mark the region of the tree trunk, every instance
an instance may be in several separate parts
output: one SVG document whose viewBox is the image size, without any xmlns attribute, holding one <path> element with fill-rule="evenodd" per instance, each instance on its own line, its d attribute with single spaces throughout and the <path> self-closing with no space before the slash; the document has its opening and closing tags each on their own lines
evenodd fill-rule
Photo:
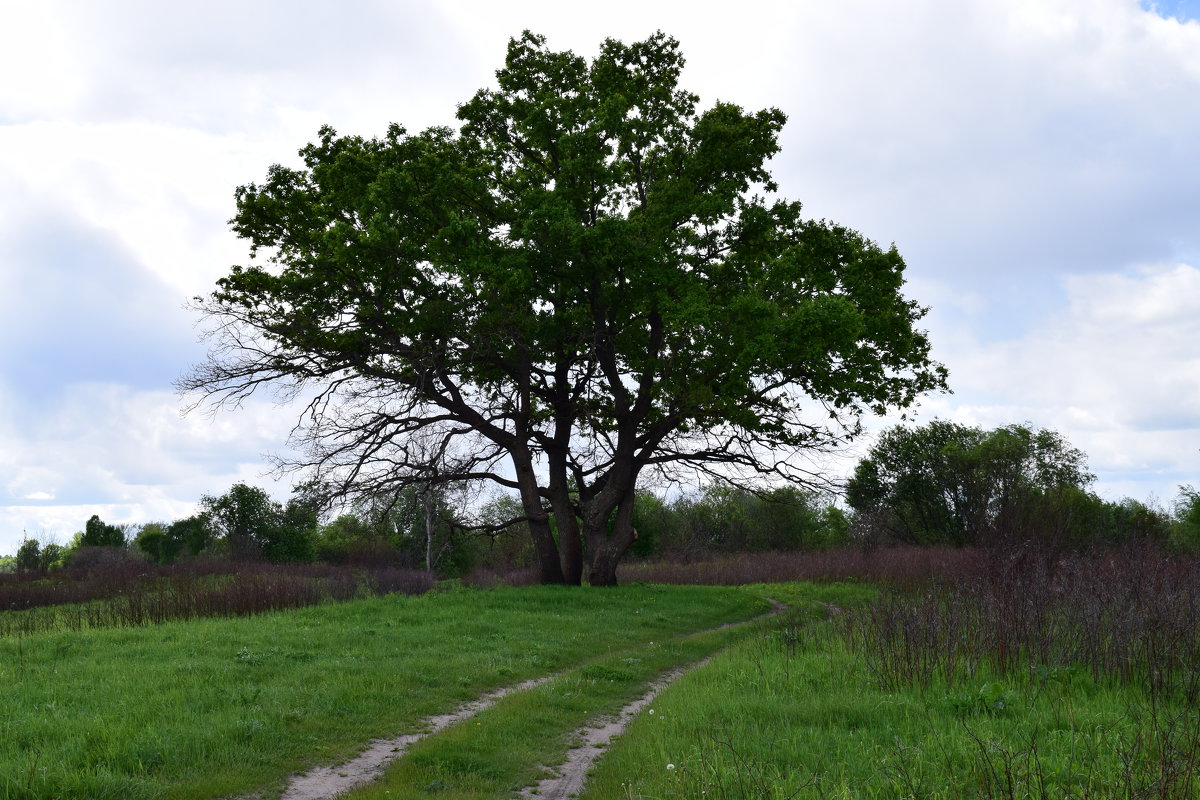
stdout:
<svg viewBox="0 0 1200 800">
<path fill-rule="evenodd" d="M 593 586 L 617 586 L 616 570 L 620 561 L 637 536 L 632 521 L 634 496 L 631 492 L 619 502 L 611 534 L 607 530 L 606 520 L 592 521 L 587 530 L 590 551 L 590 559 L 588 575 L 589 584 Z"/>
<path fill-rule="evenodd" d="M 558 539 L 564 583 L 568 585 L 581 585 L 583 576 L 583 559 L 581 535 L 578 519 L 575 510 L 570 501 L 569 493 L 564 482 L 551 486 L 553 512 L 558 534 Z"/>
<path fill-rule="evenodd" d="M 425 524 L 426 540 L 425 569 L 427 574 L 432 575 L 433 549 L 433 532 L 434 528 L 433 511 L 433 496 L 430 488 L 426 486 L 423 496 L 424 526 Z"/>
<path fill-rule="evenodd" d="M 558 548 L 554 538 L 547 513 L 543 509 L 531 457 L 526 453 L 513 453 L 513 462 L 523 506 L 539 565 L 539 581 L 543 584 L 561 584 L 565 582 Z"/>
</svg>

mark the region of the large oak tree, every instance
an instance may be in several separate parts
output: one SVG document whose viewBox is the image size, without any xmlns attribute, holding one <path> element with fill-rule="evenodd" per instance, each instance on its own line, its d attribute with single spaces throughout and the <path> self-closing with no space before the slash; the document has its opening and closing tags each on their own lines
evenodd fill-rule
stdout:
<svg viewBox="0 0 1200 800">
<path fill-rule="evenodd" d="M 460 131 L 436 127 L 415 134 L 393 125 L 381 139 L 338 135 L 328 127 L 302 151 L 303 169 L 273 166 L 264 182 L 239 188 L 233 227 L 258 259 L 231 272 L 199 306 L 214 324 L 212 355 L 180 384 L 215 405 L 236 403 L 266 384 L 308 399 L 295 434 L 303 456 L 286 462 L 335 494 L 376 493 L 412 485 L 488 480 L 517 492 L 538 555 L 542 581 L 595 584 L 615 584 L 617 564 L 636 535 L 631 521 L 636 484 L 645 475 L 718 478 L 741 483 L 812 480 L 804 454 L 836 445 L 859 433 L 862 414 L 910 405 L 923 392 L 944 387 L 945 369 L 929 360 L 929 342 L 915 326 L 924 310 L 902 296 L 904 262 L 894 248 L 884 250 L 849 228 L 802 218 L 800 203 L 778 199 L 766 163 L 776 152 L 785 116 L 775 108 L 751 113 L 726 102 L 701 110 L 698 98 L 677 86 L 683 60 L 676 41 L 661 33 L 631 45 L 608 39 L 594 60 L 550 50 L 542 37 L 527 33 L 511 42 L 496 84 L 459 107 Z"/>
</svg>

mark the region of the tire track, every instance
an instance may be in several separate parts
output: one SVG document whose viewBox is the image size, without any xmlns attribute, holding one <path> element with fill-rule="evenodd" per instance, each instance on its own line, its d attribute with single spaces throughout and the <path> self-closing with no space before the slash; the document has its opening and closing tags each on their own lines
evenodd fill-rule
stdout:
<svg viewBox="0 0 1200 800">
<path fill-rule="evenodd" d="M 392 737 L 371 740 L 358 756 L 340 765 L 315 767 L 307 772 L 291 776 L 279 800 L 332 800 L 354 789 L 372 782 L 380 777 L 391 763 L 401 758 L 412 745 L 451 726 L 492 707 L 508 695 L 533 689 L 566 673 L 559 672 L 488 692 L 448 713 L 431 716 L 422 720 L 419 731 Z M 624 708 L 617 720 L 605 720 L 600 728 L 589 727 L 578 732 L 586 742 L 590 731 L 613 731 L 604 742 L 622 733 L 629 720 L 674 679 L 708 661 L 704 660 L 667 672 L 650 685 L 650 691 Z M 746 620 L 731 622 L 685 635 L 689 637 L 750 624 L 781 612 L 786 606 L 771 598 L 766 598 L 774 607 L 769 611 Z M 597 750 L 582 766 L 580 782 L 601 750 Z M 260 800 L 261 794 L 240 795 L 236 800 Z M 576 756 L 573 749 L 568 755 L 569 761 Z"/>
<path fill-rule="evenodd" d="M 280 800 L 330 800 L 377 779 L 392 762 L 402 757 L 413 744 L 492 707 L 503 698 L 511 694 L 535 688 L 557 677 L 556 673 L 488 692 L 450 712 L 423 718 L 419 731 L 388 738 L 375 739 L 369 742 L 363 752 L 351 760 L 340 765 L 315 767 L 307 772 L 291 776 Z M 261 795 L 245 795 L 236 800 L 257 800 Z"/>
<path fill-rule="evenodd" d="M 568 750 L 566 762 L 550 770 L 552 774 L 532 786 L 525 787 L 517 796 L 523 800 L 563 800 L 580 794 L 591 768 L 612 741 L 622 735 L 633 719 L 657 697 L 660 692 L 682 676 L 709 663 L 713 655 L 698 661 L 667 671 L 649 684 L 645 693 L 624 706 L 615 717 L 603 718 L 575 730 L 575 736 L 583 743 Z M 773 606 L 772 610 L 747 620 L 727 624 L 689 635 L 694 635 L 746 625 L 777 615 L 787 609 L 786 605 L 772 598 L 766 598 Z"/>
</svg>

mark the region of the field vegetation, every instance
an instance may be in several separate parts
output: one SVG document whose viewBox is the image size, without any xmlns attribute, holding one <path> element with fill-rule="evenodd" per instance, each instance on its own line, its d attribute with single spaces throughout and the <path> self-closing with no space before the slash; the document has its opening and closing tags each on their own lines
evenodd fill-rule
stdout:
<svg viewBox="0 0 1200 800">
<path fill-rule="evenodd" d="M 1188 798 L 1200 793 L 1200 617 L 1196 590 L 1200 561 L 1142 548 L 1086 555 L 1023 551 L 995 551 L 987 568 L 947 574 L 917 591 L 884 591 L 867 603 L 842 596 L 833 615 L 826 606 L 800 605 L 763 635 L 737 645 L 661 694 L 653 715 L 642 715 L 602 761 L 584 798 Z"/>
<path fill-rule="evenodd" d="M 207 558 L 191 560 L 177 565 L 158 565 L 128 558 L 98 569 L 69 568 L 53 573 L 24 573 L 0 577 L 0 615 L 0 637 L 51 631 L 75 631 L 92 628 L 150 625 L 172 620 L 205 617 L 231 617 L 390 593 L 416 594 L 430 590 L 435 582 L 426 572 L 385 567 L 366 570 L 322 565 L 278 565 Z"/>
<path fill-rule="evenodd" d="M 58 798 L 210 798 L 281 785 L 286 776 L 311 764 L 342 761 L 371 738 L 414 729 L 426 715 L 447 711 L 489 689 L 556 672 L 602 656 L 617 656 L 675 636 L 759 613 L 768 605 L 742 589 L 630 587 L 620 592 L 542 587 L 379 597 L 240 618 L 178 621 L 147 627 L 53 632 L 0 639 L 0 678 L 7 691 L 0 715 L 0 799 L 19 800 Z M 695 656 L 682 651 L 654 663 Z"/>
</svg>

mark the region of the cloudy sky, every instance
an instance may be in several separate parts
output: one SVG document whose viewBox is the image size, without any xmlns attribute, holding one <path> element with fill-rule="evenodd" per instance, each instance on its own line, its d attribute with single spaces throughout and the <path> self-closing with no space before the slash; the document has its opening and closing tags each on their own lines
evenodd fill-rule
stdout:
<svg viewBox="0 0 1200 800">
<path fill-rule="evenodd" d="M 198 497 L 246 480 L 287 496 L 289 485 L 266 478 L 263 454 L 280 448 L 296 413 L 265 402 L 214 418 L 183 414 L 171 383 L 204 355 L 185 301 L 208 290 L 247 250 L 228 230 L 235 186 L 262 178 L 271 163 L 288 163 L 324 122 L 344 133 L 381 134 L 392 120 L 414 129 L 453 122 L 455 106 L 492 81 L 509 37 L 527 28 L 546 35 L 552 47 L 594 55 L 602 38 L 641 39 L 660 28 L 680 39 L 688 64 L 683 83 L 704 99 L 783 109 L 790 117 L 774 167 L 784 195 L 803 201 L 812 216 L 834 219 L 899 248 L 909 264 L 908 294 L 932 308 L 926 320 L 938 358 L 949 366 L 954 394 L 928 398 L 919 414 L 987 426 L 1021 422 L 1057 429 L 1089 454 L 1102 497 L 1170 500 L 1181 483 L 1200 484 L 1200 27 L 1200 0 L 835 0 L 727 3 L 310 1 L 0 0 L 0 389 L 0 554 L 14 552 L 23 534 L 66 542 L 93 512 L 114 523 L 170 520 L 189 514 Z"/>
</svg>

